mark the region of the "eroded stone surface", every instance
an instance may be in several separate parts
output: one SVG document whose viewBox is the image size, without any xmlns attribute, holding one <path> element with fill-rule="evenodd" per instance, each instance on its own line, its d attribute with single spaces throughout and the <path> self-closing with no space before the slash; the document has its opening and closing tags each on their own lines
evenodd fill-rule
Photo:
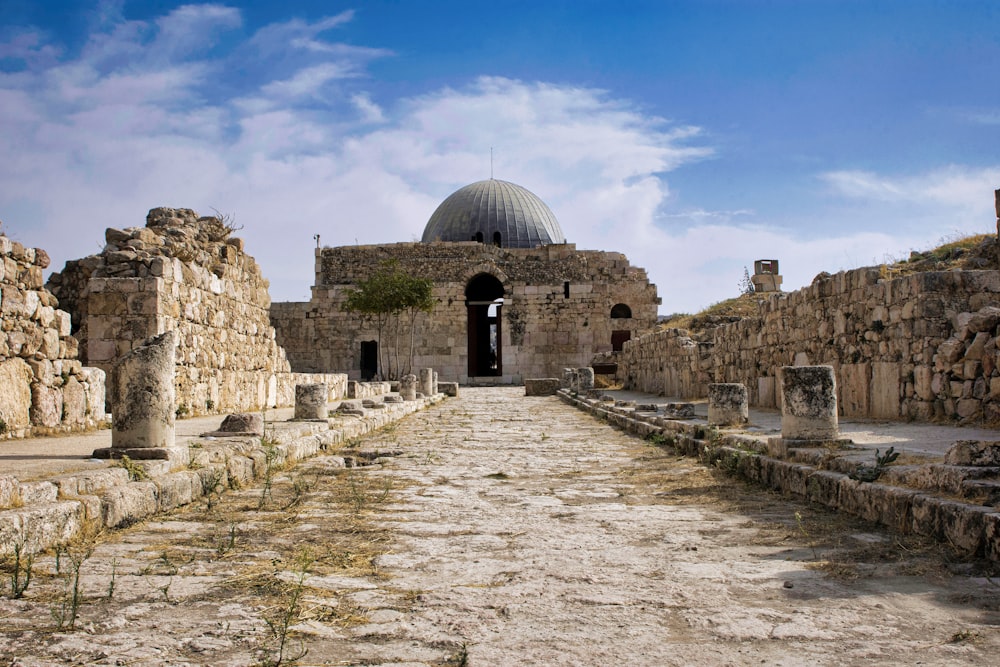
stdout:
<svg viewBox="0 0 1000 667">
<path fill-rule="evenodd" d="M 271 496 L 250 487 L 114 535 L 100 544 L 81 570 L 84 598 L 76 630 L 51 631 L 62 579 L 43 575 L 24 601 L 0 600 L 0 656 L 15 656 L 23 663 L 256 665 L 274 656 L 275 640 L 264 619 L 282 611 L 299 576 L 300 553 L 310 553 L 301 606 L 293 620 L 289 647 L 308 649 L 307 664 L 511 665 L 926 664 L 990 664 L 999 649 L 996 584 L 980 575 L 959 576 L 915 558 L 919 551 L 874 528 L 751 489 L 649 443 L 629 437 L 553 398 L 523 399 L 520 388 L 472 389 L 349 447 L 275 474 Z M 38 561 L 39 573 L 55 570 L 49 556 Z M 347 469 L 346 458 L 373 465 Z M 107 599 L 113 571 L 114 597 Z"/>
</svg>

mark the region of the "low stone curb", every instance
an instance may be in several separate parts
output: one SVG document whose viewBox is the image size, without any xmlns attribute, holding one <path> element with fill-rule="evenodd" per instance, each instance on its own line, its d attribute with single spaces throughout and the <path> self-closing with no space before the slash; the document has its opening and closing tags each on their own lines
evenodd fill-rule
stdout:
<svg viewBox="0 0 1000 667">
<path fill-rule="evenodd" d="M 414 401 L 385 404 L 384 409 L 365 411 L 363 415 L 339 415 L 326 422 L 277 422 L 267 424 L 264 437 L 190 438 L 187 443 L 191 463 L 182 469 L 168 461 L 133 461 L 133 465 L 145 472 L 146 479 L 135 479 L 128 469 L 117 466 L 62 475 L 47 480 L 21 483 L 13 476 L 0 476 L 0 506 L 9 507 L 0 511 L 0 556 L 13 553 L 15 546 L 33 553 L 69 541 L 89 524 L 111 529 L 126 527 L 156 514 L 177 508 L 207 495 L 246 485 L 263 476 L 267 470 L 268 448 L 272 448 L 272 465 L 283 466 L 309 458 L 328 448 L 379 429 L 412 413 L 443 400 L 444 396 L 439 394 Z"/>
<path fill-rule="evenodd" d="M 566 389 L 556 394 L 563 401 L 588 412 L 622 430 L 644 438 L 661 437 L 664 442 L 685 455 L 693 456 L 730 474 L 852 514 L 902 532 L 929 536 L 948 543 L 964 555 L 1000 561 L 1000 513 L 993 507 L 973 504 L 931 494 L 925 491 L 883 483 L 858 481 L 841 472 L 821 469 L 813 465 L 771 457 L 761 451 L 767 446 L 755 438 L 712 431 L 702 422 L 668 420 L 649 414 L 576 395 Z"/>
</svg>

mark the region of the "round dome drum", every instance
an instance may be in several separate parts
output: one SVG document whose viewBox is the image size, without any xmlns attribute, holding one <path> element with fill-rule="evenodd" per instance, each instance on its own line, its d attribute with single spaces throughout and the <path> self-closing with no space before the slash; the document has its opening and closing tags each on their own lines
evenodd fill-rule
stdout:
<svg viewBox="0 0 1000 667">
<path fill-rule="evenodd" d="M 422 242 L 447 241 L 476 241 L 511 248 L 531 248 L 547 244 L 565 243 L 565 237 L 553 213 L 543 201 L 525 188 L 505 181 L 490 179 L 468 185 L 456 191 L 442 202 L 429 219 L 422 236 Z"/>
</svg>

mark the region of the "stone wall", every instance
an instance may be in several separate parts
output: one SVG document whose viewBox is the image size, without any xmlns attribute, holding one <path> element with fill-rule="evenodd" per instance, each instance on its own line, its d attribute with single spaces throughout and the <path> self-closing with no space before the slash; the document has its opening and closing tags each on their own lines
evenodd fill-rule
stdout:
<svg viewBox="0 0 1000 667">
<path fill-rule="evenodd" d="M 377 340 L 376 327 L 344 309 L 347 292 L 386 262 L 395 262 L 400 270 L 412 276 L 433 280 L 434 312 L 417 316 L 415 331 L 413 368 L 431 367 L 439 372 L 441 381 L 519 383 L 528 377 L 559 377 L 564 367 L 588 366 L 593 354 L 611 349 L 614 330 L 633 337 L 654 327 L 659 300 L 643 269 L 632 266 L 621 253 L 576 250 L 573 244 L 550 245 L 532 249 L 503 248 L 472 242 L 445 243 L 437 242 L 320 248 L 315 251 L 316 277 L 310 302 L 272 304 L 271 321 L 294 369 L 304 371 L 348 370 L 352 378 L 361 378 L 361 344 Z M 472 278 L 486 273 L 502 284 L 504 302 L 500 312 L 500 338 L 501 376 L 477 377 L 470 369 L 469 317 L 466 290 Z M 399 335 L 402 347 L 401 360 L 409 355 L 409 324 L 404 320 Z M 631 317 L 611 318 L 611 308 L 618 304 L 628 305 Z M 395 334 L 382 336 L 382 346 L 390 346 Z"/>
<path fill-rule="evenodd" d="M 105 230 L 106 245 L 101 253 L 67 263 L 65 269 L 49 278 L 50 289 L 71 309 L 83 360 L 108 371 L 115 360 L 148 338 L 172 329 L 178 332 L 176 387 L 178 409 L 181 416 L 226 411 L 242 411 L 294 404 L 294 383 L 326 382 L 332 389 L 331 398 L 341 398 L 346 390 L 346 375 L 336 373 L 318 377 L 293 374 L 269 322 L 269 285 L 254 259 L 244 252 L 244 241 L 231 235 L 233 229 L 217 217 L 202 217 L 188 209 L 151 209 L 145 227 Z"/>
<path fill-rule="evenodd" d="M 93 427 L 104 418 L 105 387 L 103 371 L 93 368 L 85 368 L 77 358 L 78 342 L 71 335 L 70 314 L 58 308 L 57 298 L 43 286 L 42 271 L 49 266 L 49 257 L 44 250 L 26 247 L 0 234 L 0 313 L 2 320 L 0 331 L 0 438 L 17 437 Z"/>
<path fill-rule="evenodd" d="M 821 274 L 811 286 L 786 294 L 774 294 L 761 301 L 759 315 L 716 328 L 710 342 L 698 344 L 679 332 L 659 332 L 628 343 L 619 358 L 619 375 L 628 388 L 685 397 L 705 396 L 708 382 L 739 382 L 747 385 L 751 406 L 779 407 L 778 377 L 780 366 L 830 364 L 836 369 L 841 415 L 881 419 L 952 420 L 1000 422 L 1000 376 L 997 341 L 1000 318 L 1000 271 L 951 271 L 918 273 L 892 279 L 880 268 L 864 268 L 831 275 Z"/>
</svg>

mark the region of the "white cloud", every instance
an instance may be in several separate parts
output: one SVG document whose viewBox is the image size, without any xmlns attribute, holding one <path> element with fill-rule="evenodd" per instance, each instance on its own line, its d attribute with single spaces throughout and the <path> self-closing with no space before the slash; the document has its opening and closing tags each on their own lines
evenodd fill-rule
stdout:
<svg viewBox="0 0 1000 667">
<path fill-rule="evenodd" d="M 664 174 L 714 155 L 698 127 L 675 125 L 607 92 L 583 87 L 489 77 L 377 105 L 365 91 L 367 63 L 390 52 L 335 42 L 328 33 L 349 24 L 350 11 L 313 22 L 293 20 L 264 27 L 229 53 L 208 53 L 216 32 L 241 25 L 238 11 L 217 5 L 185 6 L 152 23 L 125 21 L 110 3 L 105 20 L 78 56 L 57 60 L 60 49 L 39 36 L 3 46 L 33 59 L 30 73 L 0 74 L 0 214 L 11 237 L 49 250 L 57 270 L 64 261 L 98 251 L 106 227 L 141 226 L 149 207 L 170 206 L 231 212 L 271 285 L 274 300 L 306 299 L 313 279 L 312 238 L 317 232 L 328 245 L 406 241 L 418 238 L 437 203 L 458 187 L 490 176 L 490 147 L 494 147 L 494 176 L 527 187 L 548 202 L 577 248 L 623 251 L 659 285 L 665 311 L 691 310 L 736 294 L 743 267 L 760 258 L 779 258 L 787 287 L 799 287 L 821 269 L 832 271 L 871 262 L 876 249 L 904 247 L 920 238 L 867 232 L 815 234 L 804 240 L 778 224 L 763 225 L 751 210 L 719 211 L 676 203 Z M 955 167 L 901 179 L 857 171 L 832 172 L 823 177 L 834 193 L 861 201 L 897 202 L 921 197 L 939 207 L 960 206 L 998 172 Z M 256 79 L 228 88 L 227 58 L 252 64 Z M 150 55 L 148 45 L 160 43 L 169 58 Z"/>
<path fill-rule="evenodd" d="M 263 86 L 260 91 L 269 98 L 280 98 L 286 100 L 307 97 L 316 97 L 328 83 L 334 80 L 358 76 L 351 63 L 324 63 L 299 70 L 290 78 L 280 81 L 273 81 Z"/>
<path fill-rule="evenodd" d="M 981 168 L 973 168 L 961 165 L 949 165 L 917 174 L 902 176 L 887 176 L 864 171 L 837 171 L 820 175 L 836 193 L 852 198 L 942 205 L 980 210 L 993 202 L 989 196 L 1000 182 L 1000 166 Z"/>
</svg>

